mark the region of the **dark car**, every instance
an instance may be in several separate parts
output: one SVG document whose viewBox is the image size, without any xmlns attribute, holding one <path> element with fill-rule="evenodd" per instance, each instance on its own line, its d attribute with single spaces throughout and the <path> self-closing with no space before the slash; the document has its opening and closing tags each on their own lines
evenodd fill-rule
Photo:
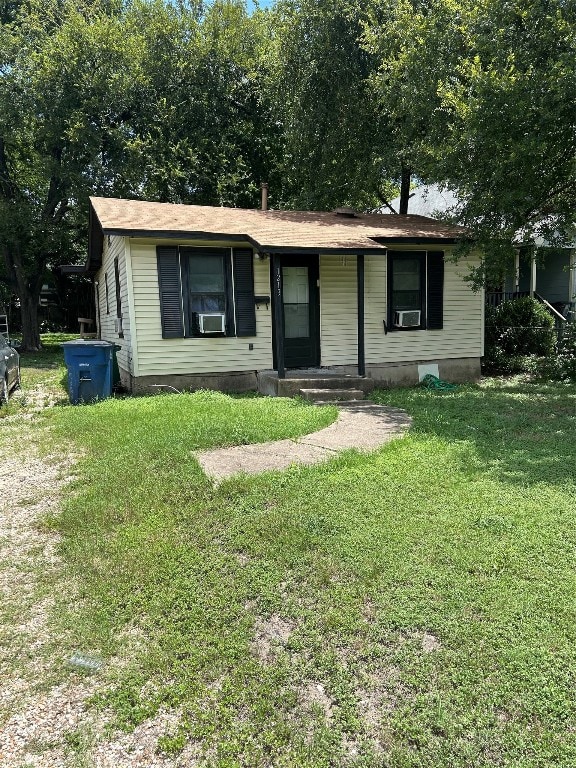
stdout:
<svg viewBox="0 0 576 768">
<path fill-rule="evenodd" d="M 4 336 L 0 333 L 0 403 L 4 403 L 8 401 L 10 391 L 19 387 L 20 383 L 20 371 L 19 356 L 15 349 L 9 345 Z"/>
</svg>

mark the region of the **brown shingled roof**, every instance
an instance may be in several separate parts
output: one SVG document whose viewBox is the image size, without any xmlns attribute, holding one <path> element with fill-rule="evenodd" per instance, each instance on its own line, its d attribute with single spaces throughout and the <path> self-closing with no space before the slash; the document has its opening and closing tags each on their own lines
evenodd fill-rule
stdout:
<svg viewBox="0 0 576 768">
<path fill-rule="evenodd" d="M 421 216 L 405 215 L 359 214 L 351 218 L 327 212 L 260 210 L 161 203 L 92 197 L 91 205 L 104 234 L 120 234 L 130 236 L 201 236 L 246 240 L 262 251 L 299 250 L 321 252 L 378 252 L 395 243 L 453 242 L 466 234 L 461 228 Z"/>
</svg>

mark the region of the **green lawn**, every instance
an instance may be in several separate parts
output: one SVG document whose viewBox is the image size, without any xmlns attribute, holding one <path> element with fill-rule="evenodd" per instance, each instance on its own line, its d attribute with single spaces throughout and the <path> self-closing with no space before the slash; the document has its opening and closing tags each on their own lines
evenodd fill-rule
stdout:
<svg viewBox="0 0 576 768">
<path fill-rule="evenodd" d="M 576 759 L 574 676 L 576 669 L 574 482 L 576 475 L 576 388 L 569 386 L 517 382 L 490 382 L 439 396 L 417 389 L 378 393 L 379 401 L 407 408 L 415 419 L 411 434 L 366 457 L 351 452 L 325 465 L 231 480 L 214 489 L 202 474 L 191 452 L 197 448 L 281 437 L 315 429 L 334 418 L 332 410 L 315 409 L 293 401 L 233 398 L 207 393 L 112 401 L 89 407 L 55 409 L 49 416 L 59 440 L 77 445 L 83 452 L 76 489 L 56 524 L 64 537 L 63 554 L 80 579 L 83 598 L 77 613 L 59 618 L 73 631 L 72 645 L 109 657 L 118 652 L 129 656 L 98 703 L 113 708 L 118 723 L 129 729 L 162 707 L 180 708 L 180 729 L 162 739 L 161 748 L 170 753 L 192 739 L 207 766 L 452 766 L 574 766 Z M 127 626 L 140 642 L 124 652 Z"/>
<path fill-rule="evenodd" d="M 39 424 L 50 427 L 50 446 L 72 446 L 82 457 L 63 514 L 47 522 L 62 533 L 62 555 L 80 584 L 75 610 L 64 610 L 66 595 L 53 619 L 63 630 L 62 660 L 76 649 L 104 656 L 106 692 L 92 703 L 112 711 L 116 723 L 129 730 L 164 707 L 180 712 L 180 726 L 161 739 L 160 749 L 171 754 L 192 743 L 201 766 L 224 768 L 363 766 L 373 768 L 512 766 L 574 766 L 576 762 L 576 660 L 575 571 L 576 386 L 514 380 L 438 394 L 416 389 L 376 393 L 379 401 L 408 409 L 415 422 L 409 435 L 366 457 L 350 452 L 325 465 L 229 480 L 215 489 L 200 471 L 192 452 L 200 448 L 293 436 L 320 428 L 335 418 L 335 412 L 281 399 L 233 398 L 213 393 L 113 400 L 91 406 L 59 407 L 44 412 Z M 85 742 L 80 733 L 70 735 L 71 748 Z"/>
</svg>

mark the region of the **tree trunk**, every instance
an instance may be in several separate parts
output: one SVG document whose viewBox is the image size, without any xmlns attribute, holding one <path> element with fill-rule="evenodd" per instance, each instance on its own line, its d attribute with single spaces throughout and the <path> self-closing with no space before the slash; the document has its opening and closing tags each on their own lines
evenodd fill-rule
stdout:
<svg viewBox="0 0 576 768">
<path fill-rule="evenodd" d="M 37 351 L 41 349 L 41 344 L 38 319 L 38 297 L 26 292 L 25 294 L 21 293 L 19 297 L 21 308 L 22 334 L 23 332 L 22 347 L 25 351 Z"/>
<path fill-rule="evenodd" d="M 400 197 L 399 214 L 408 214 L 408 203 L 410 195 L 411 170 L 403 165 L 401 172 L 401 184 Z"/>
</svg>

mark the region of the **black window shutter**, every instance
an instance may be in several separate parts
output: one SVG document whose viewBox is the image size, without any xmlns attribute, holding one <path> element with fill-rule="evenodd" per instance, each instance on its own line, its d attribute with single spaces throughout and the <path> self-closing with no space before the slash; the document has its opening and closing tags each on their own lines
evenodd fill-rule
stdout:
<svg viewBox="0 0 576 768">
<path fill-rule="evenodd" d="M 443 303 L 444 281 L 444 252 L 428 252 L 427 261 L 427 282 L 428 286 L 427 297 L 427 329 L 443 329 Z"/>
<path fill-rule="evenodd" d="M 238 337 L 256 336 L 256 317 L 254 293 L 253 251 L 246 249 L 234 249 L 233 256 L 233 270 L 235 305 L 236 333 Z"/>
<path fill-rule="evenodd" d="M 179 338 L 184 337 L 184 328 L 182 304 L 182 297 L 180 261 L 177 247 L 165 247 L 157 246 L 157 260 L 161 315 L 162 333 L 163 338 Z"/>
<path fill-rule="evenodd" d="M 121 290 L 118 258 L 115 258 L 114 261 L 115 284 L 116 302 L 116 314 L 117 318 L 122 318 Z"/>
</svg>

